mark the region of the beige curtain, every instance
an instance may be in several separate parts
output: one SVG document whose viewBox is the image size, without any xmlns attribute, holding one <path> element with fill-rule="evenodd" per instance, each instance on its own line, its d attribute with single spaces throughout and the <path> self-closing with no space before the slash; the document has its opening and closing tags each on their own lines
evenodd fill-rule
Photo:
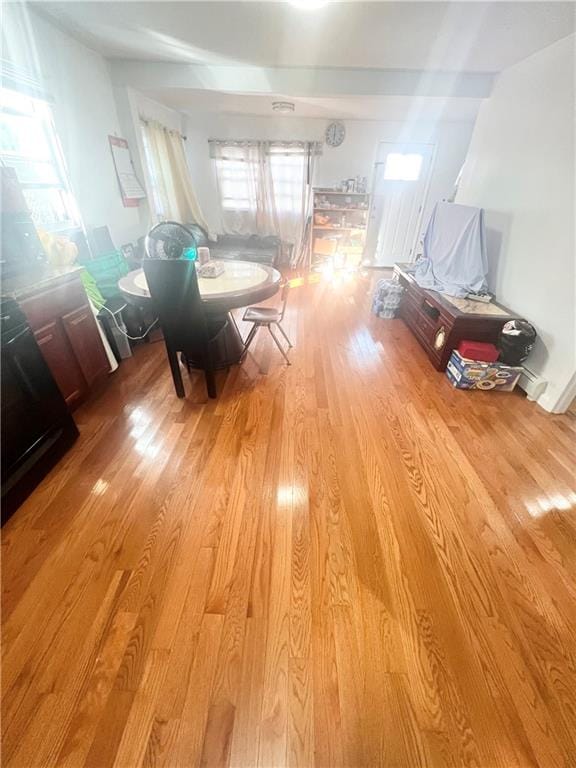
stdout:
<svg viewBox="0 0 576 768">
<path fill-rule="evenodd" d="M 193 189 L 184 149 L 182 136 L 177 132 L 153 121 L 143 121 L 143 129 L 153 192 L 156 202 L 154 214 L 157 220 L 172 220 L 184 223 L 197 223 L 208 233 L 208 228 Z"/>
</svg>

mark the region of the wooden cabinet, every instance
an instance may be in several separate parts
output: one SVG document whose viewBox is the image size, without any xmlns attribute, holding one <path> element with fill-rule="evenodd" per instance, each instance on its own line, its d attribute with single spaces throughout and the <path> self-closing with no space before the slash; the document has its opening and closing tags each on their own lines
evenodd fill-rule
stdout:
<svg viewBox="0 0 576 768">
<path fill-rule="evenodd" d="M 451 354 L 462 340 L 470 340 L 497 343 L 503 324 L 517 317 L 503 307 L 494 303 L 487 306 L 477 302 L 469 302 L 473 311 L 463 311 L 439 292 L 422 289 L 402 264 L 396 264 L 394 270 L 399 282 L 405 289 L 400 306 L 399 315 L 409 327 L 427 353 L 434 367 L 440 371 L 445 370 Z"/>
<path fill-rule="evenodd" d="M 88 394 L 109 372 L 110 368 L 97 325 L 78 273 L 74 271 L 61 280 L 54 280 L 36 287 L 32 286 L 18 302 L 28 319 L 42 353 L 67 404 L 72 408 L 79 404 Z"/>
<path fill-rule="evenodd" d="M 36 339 L 42 353 L 67 404 L 72 407 L 81 400 L 86 388 L 86 383 L 72 349 L 68 341 L 62 322 L 55 320 L 35 332 Z"/>
<path fill-rule="evenodd" d="M 109 370 L 109 364 L 96 326 L 96 322 L 90 306 L 87 304 L 64 315 L 62 321 L 66 334 L 84 377 L 90 388 Z M 98 338 L 94 338 L 94 331 L 98 334 Z"/>
</svg>

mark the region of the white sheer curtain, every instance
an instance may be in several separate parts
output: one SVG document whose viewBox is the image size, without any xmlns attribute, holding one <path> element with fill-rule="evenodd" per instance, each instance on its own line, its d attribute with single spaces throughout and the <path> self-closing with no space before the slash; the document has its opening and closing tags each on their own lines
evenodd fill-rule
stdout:
<svg viewBox="0 0 576 768">
<path fill-rule="evenodd" d="M 271 187 L 266 166 L 266 159 L 261 147 L 261 142 L 249 141 L 228 142 L 210 141 L 211 157 L 214 159 L 221 206 L 222 219 L 224 231 L 231 234 L 258 234 L 263 236 L 276 234 L 278 229 L 275 208 L 271 193 Z"/>
<path fill-rule="evenodd" d="M 292 262 L 299 257 L 305 225 L 310 212 L 311 196 L 315 159 L 322 147 L 316 142 L 290 142 L 211 140 L 210 152 L 215 164 L 220 197 L 224 230 L 231 234 L 277 235 L 284 244 L 292 245 Z"/>
<path fill-rule="evenodd" d="M 169 219 L 184 223 L 196 223 L 208 232 L 208 228 L 193 189 L 184 149 L 182 137 L 179 132 L 171 130 L 156 122 L 142 120 L 142 128 L 148 168 L 154 200 L 154 217 L 157 221 Z"/>
</svg>

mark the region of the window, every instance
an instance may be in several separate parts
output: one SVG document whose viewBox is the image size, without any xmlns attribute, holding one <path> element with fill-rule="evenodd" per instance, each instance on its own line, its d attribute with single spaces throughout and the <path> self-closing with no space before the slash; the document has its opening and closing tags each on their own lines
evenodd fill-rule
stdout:
<svg viewBox="0 0 576 768">
<path fill-rule="evenodd" d="M 251 161 L 238 160 L 232 159 L 217 159 L 216 164 L 220 190 L 222 209 L 231 210 L 246 211 L 250 209 L 250 180 L 253 169 L 251 167 Z"/>
<path fill-rule="evenodd" d="M 306 158 L 301 152 L 289 154 L 281 150 L 276 153 L 273 149 L 270 156 L 270 165 L 276 210 L 280 213 L 302 210 L 303 200 L 304 177 L 306 170 Z"/>
<path fill-rule="evenodd" d="M 389 153 L 386 158 L 384 173 L 384 179 L 394 181 L 415 181 L 419 179 L 423 160 L 423 156 L 419 154 L 411 154 Z"/>
<path fill-rule="evenodd" d="M 312 201 L 312 187 L 316 157 L 322 152 L 318 142 L 298 141 L 287 141 L 212 139 L 209 143 L 210 155 L 214 162 L 220 197 L 223 230 L 227 233 L 241 235 L 274 235 L 280 239 L 287 253 L 291 253 L 294 263 L 301 258 L 303 236 Z"/>
<path fill-rule="evenodd" d="M 237 146 L 232 143 L 226 147 L 214 158 L 220 192 L 221 204 L 224 211 L 244 212 L 253 210 L 271 200 L 277 213 L 293 212 L 302 210 L 305 180 L 308 169 L 308 155 L 302 143 L 262 142 L 245 142 Z"/>
<path fill-rule="evenodd" d="M 66 176 L 63 158 L 55 129 L 49 104 L 45 101 L 7 89 L 0 89 L 2 111 L 0 115 L 0 158 L 2 165 L 14 168 L 30 211 L 34 224 L 47 230 L 56 231 L 78 225 L 80 217 Z"/>
</svg>

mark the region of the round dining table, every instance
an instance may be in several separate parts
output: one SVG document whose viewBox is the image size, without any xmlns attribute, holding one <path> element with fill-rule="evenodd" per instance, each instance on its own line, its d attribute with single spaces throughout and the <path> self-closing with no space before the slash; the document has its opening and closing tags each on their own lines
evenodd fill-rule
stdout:
<svg viewBox="0 0 576 768">
<path fill-rule="evenodd" d="M 259 303 L 272 296 L 278 291 L 281 279 L 281 272 L 270 266 L 241 260 L 225 261 L 212 261 L 211 263 L 221 264 L 224 270 L 218 277 L 198 277 L 198 284 L 210 331 L 214 330 L 215 340 L 212 345 L 212 352 L 215 368 L 224 368 L 240 361 L 244 352 L 244 343 L 230 310 Z M 119 279 L 118 286 L 124 296 L 130 303 L 143 306 L 152 301 L 143 269 L 136 269 Z M 195 361 L 188 361 L 193 368 Z"/>
</svg>

